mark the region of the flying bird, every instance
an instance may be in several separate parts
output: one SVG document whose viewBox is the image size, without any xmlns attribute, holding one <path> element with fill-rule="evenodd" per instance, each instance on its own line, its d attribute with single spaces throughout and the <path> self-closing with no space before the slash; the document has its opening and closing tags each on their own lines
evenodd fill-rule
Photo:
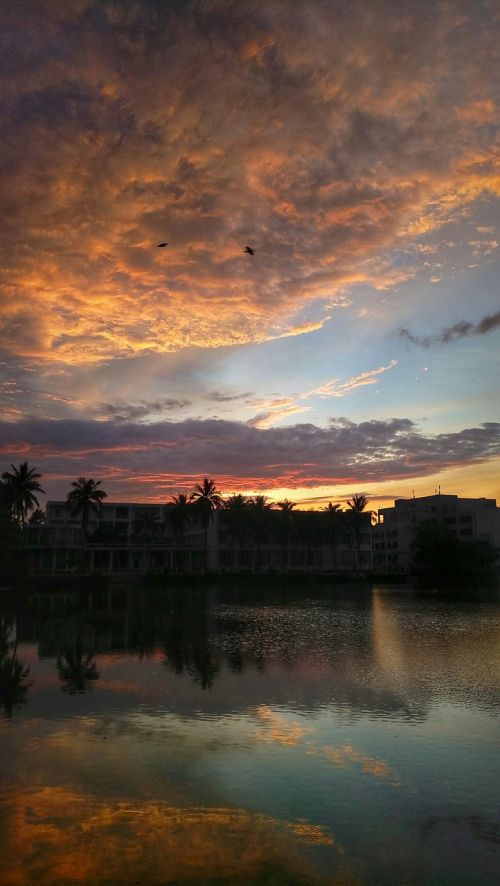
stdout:
<svg viewBox="0 0 500 886">
<path fill-rule="evenodd" d="M 247 245 L 244 249 L 244 252 L 252 256 L 255 254 L 255 250 L 254 249 Z"/>
<path fill-rule="evenodd" d="M 157 244 L 157 247 L 160 248 L 167 246 L 168 244 L 167 242 L 163 242 L 159 244 Z"/>
</svg>

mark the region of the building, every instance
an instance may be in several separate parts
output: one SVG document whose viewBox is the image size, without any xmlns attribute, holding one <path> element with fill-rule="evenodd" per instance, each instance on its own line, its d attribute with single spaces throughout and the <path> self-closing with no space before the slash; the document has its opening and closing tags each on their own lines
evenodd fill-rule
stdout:
<svg viewBox="0 0 500 886">
<path fill-rule="evenodd" d="M 500 549 L 500 510 L 496 505 L 495 499 L 484 499 L 460 498 L 455 495 L 434 495 L 409 499 L 396 499 L 393 507 L 379 509 L 377 522 L 373 529 L 373 566 L 375 571 L 408 573 L 412 566 L 412 557 L 411 546 L 416 526 L 423 522 L 438 523 L 445 526 L 463 541 L 489 541 Z"/>
<path fill-rule="evenodd" d="M 29 527 L 25 549 L 32 572 L 51 574 L 82 571 L 109 573 L 244 572 L 297 572 L 349 574 L 370 571 L 372 564 L 372 538 L 369 514 L 361 514 L 355 529 L 349 514 L 338 514 L 339 531 L 331 535 L 326 512 L 296 511 L 287 516 L 277 509 L 247 517 L 238 525 L 228 510 L 215 510 L 207 528 L 194 515 L 181 536 L 175 533 L 167 517 L 172 506 L 129 502 L 103 503 L 99 513 L 90 510 L 85 539 L 82 532 L 80 515 L 75 516 L 66 502 L 48 501 L 46 509 L 46 524 Z"/>
</svg>

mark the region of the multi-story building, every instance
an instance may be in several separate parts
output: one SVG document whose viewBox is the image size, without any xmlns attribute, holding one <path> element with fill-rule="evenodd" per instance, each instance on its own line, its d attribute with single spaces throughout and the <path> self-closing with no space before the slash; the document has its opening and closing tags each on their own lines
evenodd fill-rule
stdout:
<svg viewBox="0 0 500 886">
<path fill-rule="evenodd" d="M 140 503 L 103 503 L 99 513 L 89 511 L 85 539 L 81 527 L 81 517 L 74 514 L 67 502 L 49 501 L 46 508 L 46 524 L 30 527 L 26 550 L 32 571 L 50 573 L 85 571 L 110 573 L 131 572 L 285 572 L 358 573 L 370 571 L 372 542 L 369 514 L 361 515 L 355 531 L 346 514 L 340 531 L 328 538 L 326 513 L 296 511 L 292 515 L 288 532 L 281 511 L 265 511 L 262 525 L 248 524 L 234 528 L 228 510 L 214 510 L 207 527 L 193 516 L 181 535 L 175 533 L 167 517 L 171 506 Z"/>
<path fill-rule="evenodd" d="M 455 495 L 437 494 L 425 497 L 395 500 L 394 507 L 379 509 L 377 522 L 373 529 L 373 562 L 374 570 L 380 572 L 410 572 L 412 564 L 412 543 L 416 526 L 423 522 L 438 523 L 445 526 L 462 541 L 489 541 L 500 549 L 500 510 L 496 505 L 495 499 L 486 499 L 460 498 Z"/>
</svg>

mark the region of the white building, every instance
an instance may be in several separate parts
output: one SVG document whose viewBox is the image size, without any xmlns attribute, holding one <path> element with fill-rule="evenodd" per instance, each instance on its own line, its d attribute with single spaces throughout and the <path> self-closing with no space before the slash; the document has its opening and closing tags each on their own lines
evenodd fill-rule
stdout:
<svg viewBox="0 0 500 886">
<path fill-rule="evenodd" d="M 294 511 L 291 518 L 293 530 L 288 536 L 281 526 L 282 512 L 273 510 L 265 512 L 266 527 L 250 528 L 236 533 L 231 527 L 229 511 L 215 510 L 206 530 L 197 519 L 192 519 L 181 537 L 175 533 L 168 520 L 169 505 L 138 503 L 103 503 L 99 513 L 89 510 L 85 544 L 81 528 L 81 516 L 72 514 L 70 505 L 63 501 L 48 501 L 46 509 L 46 524 L 30 527 L 26 552 L 33 572 L 51 573 L 84 571 L 110 573 L 179 572 L 311 572 L 348 574 L 371 571 L 372 539 L 369 514 L 363 516 L 357 532 L 341 531 L 333 544 L 325 535 L 327 513 Z M 146 512 L 157 519 L 154 533 L 137 533 L 137 523 Z M 346 527 L 351 525 L 346 514 L 339 517 Z"/>
<path fill-rule="evenodd" d="M 496 505 L 495 499 L 484 499 L 460 498 L 455 495 L 446 495 L 437 494 L 418 498 L 394 500 L 394 507 L 379 509 L 377 523 L 373 528 L 373 562 L 374 570 L 380 572 L 409 572 L 412 564 L 411 546 L 416 526 L 423 522 L 439 523 L 445 526 L 463 541 L 489 541 L 500 549 L 500 510 Z"/>
</svg>

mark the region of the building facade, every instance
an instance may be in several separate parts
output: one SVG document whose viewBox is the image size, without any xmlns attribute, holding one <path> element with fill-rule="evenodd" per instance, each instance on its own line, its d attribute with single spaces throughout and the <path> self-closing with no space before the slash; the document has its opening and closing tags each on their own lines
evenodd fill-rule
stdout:
<svg viewBox="0 0 500 886">
<path fill-rule="evenodd" d="M 500 549 L 500 510 L 496 505 L 495 499 L 486 499 L 460 498 L 455 495 L 437 494 L 418 498 L 394 500 L 394 507 L 379 509 L 377 522 L 373 529 L 373 566 L 375 571 L 408 573 L 412 566 L 412 541 L 416 527 L 421 523 L 439 523 L 447 528 L 463 541 L 489 541 Z"/>
<path fill-rule="evenodd" d="M 98 514 L 90 510 L 85 537 L 82 532 L 80 516 L 74 515 L 66 502 L 48 501 L 46 509 L 46 524 L 29 527 L 26 552 L 33 573 L 52 574 L 81 571 L 109 573 L 246 572 L 297 572 L 346 574 L 368 572 L 372 567 L 372 538 L 369 514 L 362 514 L 354 530 L 346 515 L 340 515 L 341 530 L 329 536 L 327 514 L 318 512 L 294 511 L 288 519 L 278 510 L 265 511 L 260 522 L 246 520 L 238 527 L 227 510 L 214 510 L 206 527 L 193 515 L 181 535 L 173 530 L 169 517 L 171 506 L 137 503 L 104 503 Z"/>
</svg>

